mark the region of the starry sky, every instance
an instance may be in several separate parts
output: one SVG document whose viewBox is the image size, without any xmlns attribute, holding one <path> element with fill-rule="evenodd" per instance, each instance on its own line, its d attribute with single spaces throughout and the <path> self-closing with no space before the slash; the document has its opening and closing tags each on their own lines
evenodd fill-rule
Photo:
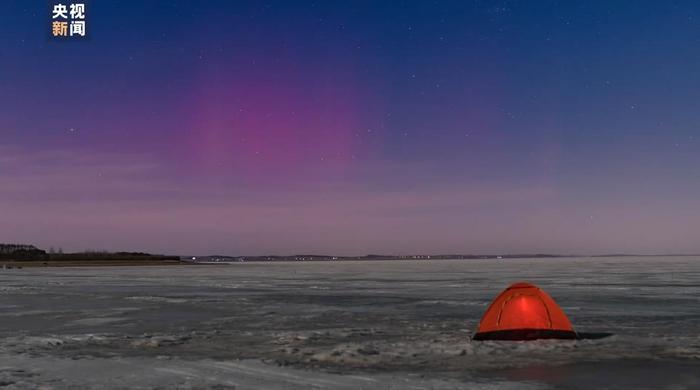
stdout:
<svg viewBox="0 0 700 390">
<path fill-rule="evenodd" d="M 136 250 L 172 254 L 212 254 L 249 255 L 306 253 L 352 255 L 372 253 L 700 253 L 700 4 L 696 1 L 174 1 L 90 1 L 87 41 L 58 42 L 47 37 L 47 2 L 3 1 L 0 24 L 0 242 L 20 242 L 73 250 Z"/>
</svg>

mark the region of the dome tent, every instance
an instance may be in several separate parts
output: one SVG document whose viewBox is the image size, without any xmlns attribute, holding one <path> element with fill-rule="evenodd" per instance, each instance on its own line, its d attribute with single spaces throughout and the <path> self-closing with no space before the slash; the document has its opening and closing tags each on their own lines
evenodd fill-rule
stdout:
<svg viewBox="0 0 700 390">
<path fill-rule="evenodd" d="M 550 296 L 538 287 L 530 283 L 520 282 L 512 285 L 498 295 L 493 301 L 486 311 L 480 322 L 478 330 L 472 339 L 477 340 L 524 340 L 547 339 L 577 339 L 578 336 L 564 312 Z"/>
</svg>

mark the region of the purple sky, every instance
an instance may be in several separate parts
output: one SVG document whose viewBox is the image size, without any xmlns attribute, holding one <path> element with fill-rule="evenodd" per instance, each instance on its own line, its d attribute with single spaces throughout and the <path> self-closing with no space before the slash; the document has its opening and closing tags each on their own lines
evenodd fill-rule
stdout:
<svg viewBox="0 0 700 390">
<path fill-rule="evenodd" d="M 0 21 L 0 240 L 73 250 L 134 250 L 173 254 L 224 254 L 511 253 L 515 252 L 598 253 L 700 253 L 700 106 L 700 52 L 698 48 L 700 9 L 695 2 L 641 2 L 632 9 L 622 5 L 544 2 L 517 6 L 508 2 L 453 2 L 396 4 L 392 2 L 307 3 L 267 2 L 92 2 L 88 42 L 52 42 L 44 35 L 48 17 L 43 3 L 35 6 L 12 0 Z"/>
</svg>

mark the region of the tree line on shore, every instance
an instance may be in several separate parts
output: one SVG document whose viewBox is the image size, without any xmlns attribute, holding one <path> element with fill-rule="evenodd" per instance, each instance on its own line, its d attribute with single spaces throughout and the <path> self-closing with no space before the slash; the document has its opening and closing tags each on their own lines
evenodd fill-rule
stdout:
<svg viewBox="0 0 700 390">
<path fill-rule="evenodd" d="M 25 261 L 91 261 L 95 260 L 110 261 L 140 261 L 147 260 L 151 261 L 158 260 L 179 260 L 179 258 L 171 256 L 155 255 L 139 252 L 127 252 L 87 251 L 71 253 L 65 253 L 61 250 L 49 250 L 48 252 L 33 245 L 21 244 L 0 244 L 0 260 Z"/>
</svg>

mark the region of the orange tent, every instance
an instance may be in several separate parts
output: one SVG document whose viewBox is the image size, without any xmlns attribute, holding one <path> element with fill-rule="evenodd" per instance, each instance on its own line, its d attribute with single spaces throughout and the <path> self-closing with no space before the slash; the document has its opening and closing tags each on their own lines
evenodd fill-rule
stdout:
<svg viewBox="0 0 700 390">
<path fill-rule="evenodd" d="M 577 335 L 564 312 L 550 296 L 538 287 L 529 283 L 521 282 L 513 284 L 496 297 L 487 310 L 480 322 L 478 330 L 472 339 L 477 340 L 523 340 L 546 339 L 576 339 Z"/>
</svg>

